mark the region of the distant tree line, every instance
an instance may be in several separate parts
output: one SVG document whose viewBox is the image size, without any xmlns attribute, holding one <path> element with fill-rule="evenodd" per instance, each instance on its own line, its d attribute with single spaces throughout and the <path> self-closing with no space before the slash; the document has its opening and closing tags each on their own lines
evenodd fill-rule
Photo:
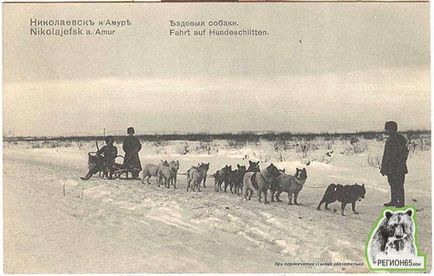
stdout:
<svg viewBox="0 0 434 276">
<path fill-rule="evenodd" d="M 275 141 L 276 140 L 312 140 L 316 138 L 322 138 L 325 140 L 339 139 L 344 140 L 350 140 L 356 138 L 361 138 L 369 140 L 375 139 L 378 140 L 383 140 L 385 136 L 384 132 L 378 131 L 362 131 L 364 132 L 332 133 L 302 133 L 280 132 L 252 132 L 230 133 L 213 134 L 207 133 L 173 134 L 150 134 L 136 135 L 136 137 L 143 141 L 171 141 L 175 140 L 194 141 L 230 140 L 246 142 L 257 142 L 261 140 Z M 24 141 L 100 141 L 104 140 L 104 136 L 31 136 L 18 136 L 14 137 L 3 137 L 5 142 Z M 400 132 L 410 137 L 416 137 L 422 135 L 431 135 L 431 130 L 410 130 L 407 131 Z M 117 135 L 113 135 L 116 141 L 121 139 L 125 136 Z"/>
</svg>

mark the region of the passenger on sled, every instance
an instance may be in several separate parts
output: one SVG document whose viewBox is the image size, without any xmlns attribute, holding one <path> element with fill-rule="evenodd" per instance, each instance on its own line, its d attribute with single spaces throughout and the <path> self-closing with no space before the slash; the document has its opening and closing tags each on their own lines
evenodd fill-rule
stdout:
<svg viewBox="0 0 434 276">
<path fill-rule="evenodd" d="M 117 148 L 113 145 L 114 141 L 113 136 L 107 136 L 105 139 L 106 144 L 100 149 L 96 152 L 89 152 L 88 154 L 89 158 L 88 162 L 89 170 L 85 177 L 79 177 L 83 180 L 87 180 L 95 174 L 101 171 L 106 178 L 112 179 L 112 175 L 115 168 L 114 169 L 115 164 L 115 160 L 117 156 Z"/>
</svg>

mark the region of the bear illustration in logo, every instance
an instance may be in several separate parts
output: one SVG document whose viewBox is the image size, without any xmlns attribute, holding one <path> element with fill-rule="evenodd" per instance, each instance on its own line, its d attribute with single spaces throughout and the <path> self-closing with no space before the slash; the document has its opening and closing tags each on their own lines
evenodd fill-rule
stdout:
<svg viewBox="0 0 434 276">
<path fill-rule="evenodd" d="M 417 255 L 414 237 L 414 223 L 412 218 L 413 214 L 412 208 L 405 211 L 397 211 L 393 212 L 389 210 L 385 211 L 383 220 L 379 224 L 370 241 L 368 253 L 371 262 L 375 264 L 379 258 L 398 258 L 413 257 Z"/>
</svg>

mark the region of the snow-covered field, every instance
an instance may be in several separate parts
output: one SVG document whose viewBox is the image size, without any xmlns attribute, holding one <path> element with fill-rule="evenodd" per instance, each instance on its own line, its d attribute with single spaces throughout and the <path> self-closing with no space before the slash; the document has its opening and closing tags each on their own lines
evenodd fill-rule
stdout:
<svg viewBox="0 0 434 276">
<path fill-rule="evenodd" d="M 11 273 L 158 272 L 293 272 L 306 271 L 367 272 L 364 257 L 364 246 L 374 222 L 378 219 L 383 203 L 390 200 L 389 187 L 385 178 L 367 162 L 369 156 L 380 156 L 384 142 L 362 141 L 369 150 L 356 154 L 341 154 L 348 145 L 349 141 L 339 141 L 327 147 L 334 151 L 331 157 L 324 158 L 326 147 L 303 154 L 294 150 L 276 151 L 271 143 L 262 142 L 229 148 L 218 141 L 210 143 L 208 148 L 193 142 L 174 141 L 161 144 L 146 143 L 140 154 L 142 165 L 167 159 L 180 161 L 180 174 L 199 162 L 210 162 L 209 175 L 225 165 L 248 164 L 248 160 L 261 160 L 261 168 L 272 162 L 278 167 L 292 173 L 309 161 L 307 181 L 299 196 L 300 206 L 288 206 L 286 196 L 281 196 L 283 203 L 259 204 L 255 195 L 247 202 L 232 193 L 215 192 L 212 176 L 207 179 L 207 187 L 200 192 L 186 192 L 186 175 L 178 175 L 178 189 L 158 188 L 153 178 L 151 185 L 129 180 L 105 180 L 95 177 L 85 183 L 78 178 L 87 171 L 87 152 L 95 150 L 92 143 L 75 143 L 50 147 L 27 143 L 4 144 L 4 270 Z M 409 173 L 406 180 L 406 201 L 417 208 L 419 250 L 427 254 L 428 265 L 431 269 L 431 186 L 430 151 L 416 151 L 408 160 Z M 329 205 L 338 211 L 317 211 L 316 207 L 324 192 L 326 186 L 332 182 L 343 184 L 365 183 L 367 191 L 365 199 L 357 203 L 358 216 L 351 213 L 351 206 L 347 206 L 345 218 L 340 215 L 340 203 Z M 326 262 L 345 262 L 364 263 L 358 266 L 319 266 Z M 316 263 L 316 266 L 276 266 L 276 262 Z"/>
</svg>

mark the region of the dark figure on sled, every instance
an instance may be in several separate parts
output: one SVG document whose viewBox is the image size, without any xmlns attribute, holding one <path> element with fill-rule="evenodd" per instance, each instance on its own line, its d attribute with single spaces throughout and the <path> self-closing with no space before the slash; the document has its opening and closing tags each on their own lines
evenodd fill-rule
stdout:
<svg viewBox="0 0 434 276">
<path fill-rule="evenodd" d="M 107 179 L 112 179 L 113 173 L 115 169 L 115 160 L 117 156 L 117 148 L 113 145 L 114 141 L 113 136 L 108 136 L 104 139 L 106 144 L 100 149 L 95 152 L 88 152 L 88 164 L 89 170 L 86 176 L 80 178 L 83 180 L 87 180 L 95 174 L 102 172 L 103 176 L 109 178 Z"/>
</svg>

